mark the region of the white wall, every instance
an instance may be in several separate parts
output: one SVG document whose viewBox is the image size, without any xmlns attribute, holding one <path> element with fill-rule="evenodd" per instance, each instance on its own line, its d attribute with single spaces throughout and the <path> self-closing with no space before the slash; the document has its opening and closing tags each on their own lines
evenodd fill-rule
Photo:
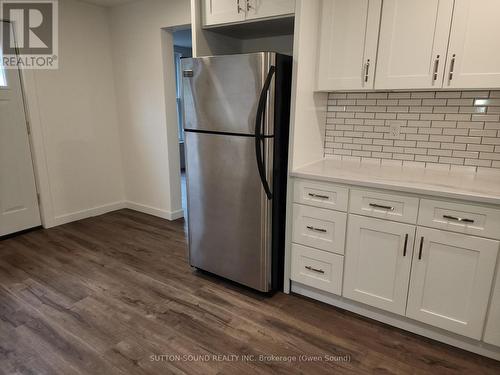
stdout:
<svg viewBox="0 0 500 375">
<path fill-rule="evenodd" d="M 25 84 L 33 133 L 34 153 L 42 199 L 45 226 L 55 225 L 115 209 L 123 206 L 124 191 L 115 99 L 107 9 L 73 0 L 59 1 L 59 69 L 52 71 L 44 70 L 25 72 Z"/>
<path fill-rule="evenodd" d="M 324 144 L 327 102 L 327 94 L 314 92 L 316 80 L 316 66 L 318 52 L 317 43 L 319 36 L 321 1 L 317 0 L 297 0 L 296 5 L 295 32 L 294 48 L 292 97 L 291 116 L 291 140 L 289 156 L 292 162 L 290 170 L 294 169 L 323 158 L 323 154 L 317 151 L 316 146 L 321 148 Z"/>
<path fill-rule="evenodd" d="M 326 107 L 327 95 L 323 93 L 315 93 L 317 50 L 317 42 L 319 35 L 319 28 L 321 0 L 296 0 L 294 40 L 291 117 L 290 126 L 289 163 L 288 167 L 289 171 L 323 158 L 323 154 L 314 148 L 321 147 L 324 143 L 326 116 Z M 288 181 L 286 219 L 285 252 L 284 292 L 289 294 L 290 286 L 292 228 L 293 182 L 290 177 Z"/>
<path fill-rule="evenodd" d="M 176 106 L 175 97 L 175 81 L 173 64 L 172 33 L 161 29 L 190 24 L 190 2 L 186 0 L 144 0 L 112 8 L 110 14 L 111 36 L 118 115 L 127 205 L 131 208 L 170 219 L 182 216 Z"/>
</svg>

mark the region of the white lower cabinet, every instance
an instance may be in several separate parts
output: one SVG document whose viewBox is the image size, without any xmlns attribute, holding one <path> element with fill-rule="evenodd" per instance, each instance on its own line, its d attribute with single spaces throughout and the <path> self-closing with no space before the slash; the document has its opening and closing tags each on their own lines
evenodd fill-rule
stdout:
<svg viewBox="0 0 500 375">
<path fill-rule="evenodd" d="M 438 230 L 419 227 L 417 231 L 406 314 L 410 318 L 459 334 L 475 339 L 481 339 L 496 264 L 499 242 L 492 240 Z"/>
<path fill-rule="evenodd" d="M 348 226 L 347 244 L 345 254 L 345 272 L 343 292 L 344 297 L 404 316 L 405 312 L 415 231 L 415 226 L 355 215 L 349 215 Z"/>
<path fill-rule="evenodd" d="M 302 179 L 296 182 L 291 255 L 291 279 L 298 284 L 299 293 L 307 295 L 310 291 L 305 286 L 328 292 L 312 298 L 325 298 L 333 304 L 357 312 L 361 307 L 357 302 L 392 313 L 375 312 L 380 320 L 390 324 L 397 320 L 409 325 L 409 330 L 418 333 L 429 331 L 445 337 L 447 332 L 452 344 L 485 355 L 500 359 L 500 233 L 500 207 L 460 201 L 435 199 L 425 196 L 395 194 L 391 192 Z M 368 317 L 376 309 L 364 308 Z M 344 297 L 328 299 L 328 293 Z M 426 324 L 425 330 L 419 322 Z M 455 334 L 463 336 L 462 341 Z"/>
<path fill-rule="evenodd" d="M 341 294 L 342 287 L 343 265 L 343 261 L 344 257 L 339 255 L 315 249 L 297 244 L 292 244 L 292 256 L 291 279 L 300 283 L 328 292 L 339 295 Z"/>
<path fill-rule="evenodd" d="M 500 262 L 497 268 L 496 279 L 494 287 L 492 293 L 490 306 L 487 318 L 487 321 L 484 334 L 483 341 L 489 344 L 495 345 L 500 347 Z"/>
</svg>

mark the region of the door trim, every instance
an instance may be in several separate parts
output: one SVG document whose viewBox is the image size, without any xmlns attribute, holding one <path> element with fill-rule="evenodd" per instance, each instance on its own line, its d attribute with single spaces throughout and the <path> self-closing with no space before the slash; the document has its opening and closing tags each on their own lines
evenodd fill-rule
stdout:
<svg viewBox="0 0 500 375">
<path fill-rule="evenodd" d="M 38 100 L 37 86 L 35 74 L 34 70 L 26 70 L 20 69 L 21 85 L 24 97 L 25 107 L 25 116 L 30 125 L 30 132 L 28 135 L 32 157 L 33 167 L 37 191 L 39 195 L 39 209 L 43 228 L 49 228 L 57 225 L 54 215 L 53 202 L 51 192 L 47 161 L 46 144 L 44 137 L 44 131 L 40 115 Z"/>
</svg>

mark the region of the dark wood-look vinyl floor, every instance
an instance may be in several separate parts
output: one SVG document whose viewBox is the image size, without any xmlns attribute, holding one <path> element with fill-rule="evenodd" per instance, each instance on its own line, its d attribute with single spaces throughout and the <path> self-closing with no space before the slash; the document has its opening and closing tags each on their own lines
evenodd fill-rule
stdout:
<svg viewBox="0 0 500 375">
<path fill-rule="evenodd" d="M 7 374 L 270 374 L 500 374 L 500 363 L 387 326 L 303 297 L 278 293 L 270 298 L 206 274 L 192 270 L 186 260 L 185 224 L 182 220 L 171 222 L 128 210 L 122 210 L 47 230 L 37 230 L 0 241 L 0 373 Z M 316 356 L 323 360 L 309 361 L 299 360 L 301 355 Z M 326 361 L 336 355 L 349 357 L 350 361 Z M 296 356 L 298 361 L 280 361 L 277 356 Z M 258 361 L 260 355 L 275 356 Z"/>
</svg>

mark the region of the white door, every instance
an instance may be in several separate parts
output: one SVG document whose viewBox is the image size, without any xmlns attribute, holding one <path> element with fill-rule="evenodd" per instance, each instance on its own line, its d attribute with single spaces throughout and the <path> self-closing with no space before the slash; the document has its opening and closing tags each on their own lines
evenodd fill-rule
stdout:
<svg viewBox="0 0 500 375">
<path fill-rule="evenodd" d="M 17 69 L 3 69 L 0 65 L 0 236 L 41 225 L 30 149 L 19 73 Z M 0 44 L 0 58 L 2 57 Z"/>
<path fill-rule="evenodd" d="M 295 0 L 240 0 L 246 3 L 247 9 L 247 13 L 246 18 L 251 19 L 281 16 L 292 14 L 294 14 L 295 10 Z"/>
<path fill-rule="evenodd" d="M 500 30 L 500 0 L 456 0 L 451 32 L 447 66 L 444 87 L 463 88 L 500 88 L 500 44 L 499 40 Z"/>
<path fill-rule="evenodd" d="M 318 90 L 325 91 L 329 90 L 372 89 L 373 87 L 376 59 L 379 23 L 382 0 L 323 0 L 321 14 L 321 18 L 317 80 Z"/>
<path fill-rule="evenodd" d="M 347 245 L 345 253 L 344 283 L 343 296 L 363 303 L 401 315 L 405 313 L 415 231 L 415 226 L 410 225 L 354 215 L 349 215 L 348 226 Z"/>
<path fill-rule="evenodd" d="M 213 25 L 236 22 L 240 22 L 245 20 L 246 4 L 246 0 L 203 0 L 204 20 L 203 24 L 208 26 Z"/>
<path fill-rule="evenodd" d="M 411 318 L 459 334 L 476 339 L 481 339 L 489 299 L 499 246 L 499 242 L 482 238 L 438 230 L 419 227 L 417 231 L 406 315 Z"/>
<path fill-rule="evenodd" d="M 383 4 L 375 86 L 376 89 L 400 89 L 441 88 L 443 80 L 450 26 L 453 9 L 453 0 L 384 0 Z"/>
</svg>

